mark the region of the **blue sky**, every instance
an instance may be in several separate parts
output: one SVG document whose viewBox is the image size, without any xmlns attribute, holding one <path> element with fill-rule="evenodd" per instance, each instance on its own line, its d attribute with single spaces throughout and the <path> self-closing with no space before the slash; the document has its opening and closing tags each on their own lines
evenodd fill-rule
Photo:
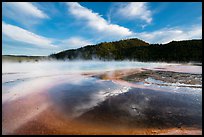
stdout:
<svg viewBox="0 0 204 137">
<path fill-rule="evenodd" d="M 69 49 L 74 49 L 107 41 L 113 41 L 130 38 L 138 38 L 150 43 L 167 43 L 173 40 L 177 40 L 198 39 L 202 38 L 202 2 L 122 2 L 62 2 L 13 2 L 2 2 L 2 54 L 5 55 L 9 54 L 18 55 L 47 55 Z"/>
</svg>

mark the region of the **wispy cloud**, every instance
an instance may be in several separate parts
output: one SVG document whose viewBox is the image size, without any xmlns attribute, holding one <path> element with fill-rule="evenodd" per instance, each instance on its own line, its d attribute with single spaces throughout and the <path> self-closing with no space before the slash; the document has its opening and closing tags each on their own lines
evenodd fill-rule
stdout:
<svg viewBox="0 0 204 137">
<path fill-rule="evenodd" d="M 108 37 L 112 36 L 115 37 L 124 37 L 129 36 L 133 34 L 134 33 L 127 28 L 120 26 L 116 24 L 111 24 L 106 21 L 102 16 L 97 13 L 95 13 L 89 9 L 80 5 L 79 3 L 75 2 L 70 2 L 68 3 L 67 4 L 69 13 L 75 17 L 75 18 L 83 20 L 87 26 L 91 28 L 97 32 L 99 32 L 99 33 L 107 36 Z"/>
<path fill-rule="evenodd" d="M 133 20 L 137 19 L 142 20 L 148 23 L 151 23 L 153 19 L 152 18 L 152 12 L 148 7 L 148 3 L 144 2 L 128 2 L 130 3 L 125 3 L 118 5 L 120 6 L 116 9 L 115 13 L 119 15 L 117 16 L 121 16 L 125 19 L 135 19 Z"/>
<path fill-rule="evenodd" d="M 4 36 L 4 35 L 11 39 L 10 41 L 16 41 L 20 42 L 27 43 L 29 48 L 29 44 L 39 47 L 42 49 L 54 49 L 58 51 L 62 50 L 73 49 L 79 48 L 88 45 L 93 45 L 93 43 L 89 40 L 79 36 L 72 37 L 65 39 L 59 40 L 61 39 L 53 39 L 41 36 L 29 31 L 14 25 L 8 24 L 4 22 L 2 22 L 2 32 L 4 41 L 8 39 Z M 7 39 L 4 39 L 5 38 Z"/>
<path fill-rule="evenodd" d="M 94 44 L 90 41 L 81 37 L 70 37 L 70 38 L 63 40 L 61 40 L 61 43 L 57 46 L 62 47 L 68 49 L 74 49 L 89 45 L 93 45 Z"/>
<path fill-rule="evenodd" d="M 45 19 L 49 18 L 49 16 L 43 12 L 43 11 L 39 9 L 31 3 L 29 2 L 4 2 L 2 3 L 3 11 L 3 16 L 5 16 L 9 18 L 14 20 L 15 21 L 19 22 L 25 25 L 30 24 L 35 24 L 37 23 L 39 19 Z"/>
<path fill-rule="evenodd" d="M 158 30 L 150 32 L 135 33 L 134 37 L 137 37 L 146 41 L 150 43 L 167 43 L 174 40 L 176 41 L 180 40 L 197 39 L 201 39 L 202 37 L 202 26 L 200 25 L 196 25 L 198 26 L 194 26 L 187 28 L 165 28 Z"/>
<path fill-rule="evenodd" d="M 11 25 L 4 22 L 2 22 L 2 34 L 3 34 L 14 40 L 30 44 L 43 48 L 53 48 L 57 47 L 52 44 L 52 40 L 48 38 L 41 36 L 26 30 L 17 26 Z"/>
</svg>

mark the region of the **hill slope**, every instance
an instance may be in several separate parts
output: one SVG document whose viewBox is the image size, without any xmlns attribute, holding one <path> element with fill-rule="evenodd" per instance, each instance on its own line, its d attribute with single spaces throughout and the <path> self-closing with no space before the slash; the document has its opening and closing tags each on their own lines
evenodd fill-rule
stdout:
<svg viewBox="0 0 204 137">
<path fill-rule="evenodd" d="M 165 61 L 169 62 L 173 61 L 180 62 L 187 62 L 191 61 L 202 62 L 202 40 L 193 40 L 177 41 L 173 41 L 169 43 L 165 44 L 150 44 L 136 38 L 135 39 L 119 40 L 121 41 L 112 42 L 108 42 L 102 43 L 95 45 L 91 45 L 87 46 L 77 49 L 68 50 L 55 54 L 50 55 L 50 57 L 58 59 L 71 59 L 69 60 L 77 59 L 92 60 L 90 59 L 111 60 L 122 60 L 129 59 L 127 60 L 149 61 Z"/>
</svg>

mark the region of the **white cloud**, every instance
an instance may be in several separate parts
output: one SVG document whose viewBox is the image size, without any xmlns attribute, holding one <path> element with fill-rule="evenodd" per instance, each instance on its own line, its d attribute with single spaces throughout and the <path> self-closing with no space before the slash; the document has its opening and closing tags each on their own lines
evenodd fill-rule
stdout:
<svg viewBox="0 0 204 137">
<path fill-rule="evenodd" d="M 35 34 L 24 29 L 17 26 L 12 25 L 4 23 L 3 21 L 2 23 L 2 34 L 3 34 L 14 40 L 27 43 L 30 44 L 43 48 L 52 48 L 56 47 L 52 44 L 52 40 L 42 36 Z"/>
<path fill-rule="evenodd" d="M 10 10 L 11 12 L 15 12 L 16 15 L 18 15 L 18 13 L 23 14 L 26 16 L 31 16 L 39 18 L 48 18 L 48 17 L 44 12 L 40 10 L 31 3 L 27 2 L 4 2 L 3 5 L 4 6 L 8 9 L 6 10 Z"/>
<path fill-rule="evenodd" d="M 85 39 L 81 37 L 73 37 L 63 40 L 62 41 L 60 45 L 59 43 L 59 47 L 61 45 L 63 47 L 65 47 L 71 49 L 73 48 L 74 49 L 89 45 L 93 45 L 93 43 L 88 40 Z"/>
<path fill-rule="evenodd" d="M 115 37 L 124 37 L 129 36 L 133 34 L 128 28 L 123 27 L 116 24 L 111 24 L 106 21 L 102 16 L 97 13 L 95 13 L 89 9 L 86 8 L 82 6 L 78 3 L 74 2 L 68 2 L 67 4 L 69 9 L 68 9 L 70 14 L 71 14 L 78 19 L 81 19 L 85 21 L 87 26 L 88 26 L 101 34 L 102 34 L 108 37 L 112 36 Z"/>
<path fill-rule="evenodd" d="M 201 39 L 202 37 L 202 26 L 194 26 L 192 27 L 183 29 L 181 28 L 166 28 L 151 32 L 146 32 L 136 33 L 134 37 L 137 37 L 150 43 L 167 43 L 174 40 L 175 41 L 183 40 L 196 39 Z"/>
<path fill-rule="evenodd" d="M 25 25 L 30 24 L 34 24 L 38 23 L 38 20 L 36 19 L 43 19 L 50 18 L 46 14 L 31 3 L 29 2 L 3 2 L 2 6 L 3 8 L 3 16 L 5 16 L 21 23 Z"/>
<path fill-rule="evenodd" d="M 130 3 L 121 4 L 118 8 L 116 12 L 119 15 L 126 19 L 138 19 L 146 21 L 147 23 L 151 23 L 152 19 L 152 14 L 151 10 L 148 9 L 148 6 L 146 2 L 128 2 Z"/>
</svg>

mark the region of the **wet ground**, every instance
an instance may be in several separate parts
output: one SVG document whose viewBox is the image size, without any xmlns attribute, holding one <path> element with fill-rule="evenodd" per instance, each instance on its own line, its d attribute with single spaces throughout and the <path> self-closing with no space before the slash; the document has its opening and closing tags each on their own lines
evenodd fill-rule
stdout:
<svg viewBox="0 0 204 137">
<path fill-rule="evenodd" d="M 180 71 L 169 71 L 170 66 L 167 70 L 155 67 L 154 69 L 145 68 L 139 69 L 129 69 L 110 71 L 89 73 L 63 74 L 30 76 L 26 74 L 7 73 L 1 74 L 5 81 L 2 84 L 2 134 L 202 134 L 202 73 L 188 72 L 182 73 Z"/>
<path fill-rule="evenodd" d="M 191 94 L 179 93 L 181 94 L 176 93 L 164 92 L 152 90 L 148 90 L 133 88 L 128 91 L 128 92 L 109 98 L 93 109 L 85 113 L 78 118 L 91 122 L 102 123 L 104 124 L 111 123 L 114 125 L 121 125 L 130 127 L 141 128 L 155 128 L 162 129 L 175 127 L 179 128 L 184 127 L 189 127 L 202 128 L 202 97 L 198 94 Z"/>
<path fill-rule="evenodd" d="M 182 73 L 178 72 L 164 71 L 156 71 L 149 70 L 145 71 L 142 71 L 144 72 L 129 75 L 122 78 L 124 80 L 132 82 L 137 82 L 146 81 L 144 80 L 150 77 L 157 80 L 164 81 L 170 83 L 179 83 L 195 85 L 201 85 L 202 83 L 202 74 L 198 74 Z"/>
</svg>

